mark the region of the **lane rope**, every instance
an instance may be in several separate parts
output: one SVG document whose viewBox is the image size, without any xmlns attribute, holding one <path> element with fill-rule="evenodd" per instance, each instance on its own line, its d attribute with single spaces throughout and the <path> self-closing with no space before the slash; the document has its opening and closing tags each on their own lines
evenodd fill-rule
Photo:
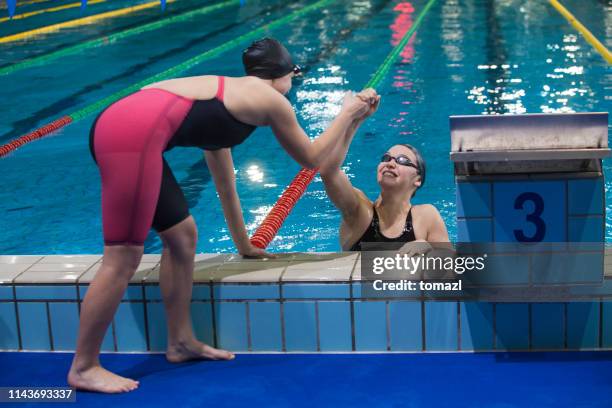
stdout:
<svg viewBox="0 0 612 408">
<path fill-rule="evenodd" d="M 159 1 L 153 1 L 147 3 L 106 12 L 76 19 L 60 23 L 50 25 L 14 34 L 2 37 L 0 37 L 0 44 L 22 40 L 36 36 L 56 32 L 62 29 L 76 27 L 84 25 L 92 24 L 101 20 L 129 14 L 134 12 L 156 7 L 159 7 Z M 173 3 L 179 0 L 167 0 L 167 3 Z"/>
<path fill-rule="evenodd" d="M 20 0 L 18 6 L 22 6 L 40 3 L 43 3 L 52 1 L 54 0 L 22 0 L 21 2 Z M 5 1 L 3 5 L 0 5 L 0 10 L 6 10 L 8 7 L 8 5 L 6 1 Z"/>
<path fill-rule="evenodd" d="M 605 59 L 608 64 L 612 64 L 612 54 L 597 38 L 558 1 L 556 0 L 549 0 L 549 2 L 563 17 L 567 19 L 574 28 L 579 31 L 588 43 Z"/>
<path fill-rule="evenodd" d="M 20 137 L 4 145 L 0 146 L 0 158 L 15 150 L 25 144 L 45 136 L 74 121 L 70 116 L 64 116 L 38 129 Z"/>
<path fill-rule="evenodd" d="M 257 229 L 249 241 L 258 248 L 265 249 L 275 237 L 289 214 L 295 205 L 302 196 L 318 171 L 318 169 L 302 169 L 297 174 Z M 428 12 L 437 0 L 430 0 L 423 9 L 410 29 L 404 35 L 402 39 L 392 50 L 383 61 L 367 83 L 363 88 L 375 88 L 381 83 L 390 69 L 414 34 Z"/>
<path fill-rule="evenodd" d="M 36 57 L 30 58 L 14 64 L 0 68 L 0 76 L 11 74 L 26 68 L 48 63 L 59 58 L 79 53 L 89 48 L 104 46 L 111 44 L 117 41 L 125 39 L 131 36 L 160 28 L 170 24 L 181 22 L 192 19 L 193 17 L 207 14 L 234 5 L 239 5 L 239 0 L 230 0 L 219 3 L 202 7 L 198 9 L 187 12 L 177 15 L 168 17 L 136 27 L 74 45 L 46 54 Z"/>
<path fill-rule="evenodd" d="M 55 7 L 44 9 L 28 12 L 17 14 L 12 17 L 4 17 L 0 18 L 0 23 L 5 22 L 11 20 L 18 20 L 27 18 L 41 14 L 48 13 L 75 8 L 82 8 L 82 2 L 77 2 Z M 88 4 L 92 5 L 106 2 L 108 0 L 89 0 Z"/>
<path fill-rule="evenodd" d="M 304 15 L 336 2 L 338 0 L 320 0 L 312 4 L 251 31 L 210 50 L 196 56 L 182 63 L 108 96 L 79 110 L 54 121 L 34 131 L 20 137 L 0 147 L 0 158 L 14 151 L 24 144 L 48 135 L 61 128 L 84 118 L 101 110 L 112 103 L 134 92 L 151 83 L 175 77 L 208 59 L 216 57 L 246 42 L 258 39 L 269 31 L 284 25 Z"/>
</svg>

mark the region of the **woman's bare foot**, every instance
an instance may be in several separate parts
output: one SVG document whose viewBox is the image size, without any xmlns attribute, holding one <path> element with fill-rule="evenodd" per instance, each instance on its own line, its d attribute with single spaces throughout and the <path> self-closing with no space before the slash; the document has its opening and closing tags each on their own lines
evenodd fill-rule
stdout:
<svg viewBox="0 0 612 408">
<path fill-rule="evenodd" d="M 68 383 L 77 389 L 106 393 L 119 393 L 132 391 L 138 388 L 139 382 L 128 378 L 122 377 L 107 370 L 100 366 L 94 366 L 82 371 L 78 371 L 72 367 L 68 375 Z"/>
<path fill-rule="evenodd" d="M 236 357 L 234 354 L 225 350 L 216 349 L 194 339 L 192 340 L 169 345 L 166 354 L 167 360 L 174 363 L 178 363 L 193 360 L 203 359 L 214 360 L 232 360 Z"/>
</svg>

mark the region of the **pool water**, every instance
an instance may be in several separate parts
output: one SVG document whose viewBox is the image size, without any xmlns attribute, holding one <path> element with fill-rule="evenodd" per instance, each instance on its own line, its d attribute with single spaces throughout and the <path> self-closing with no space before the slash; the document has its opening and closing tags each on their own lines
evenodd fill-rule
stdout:
<svg viewBox="0 0 612 408">
<path fill-rule="evenodd" d="M 379 192 L 374 171 L 380 156 L 393 143 L 411 143 L 420 149 L 428 166 L 427 185 L 415 196 L 415 203 L 432 203 L 440 210 L 451 235 L 455 239 L 455 190 L 449 157 L 450 141 L 448 115 L 467 114 L 610 111 L 612 69 L 549 3 L 512 0 L 438 0 L 377 91 L 383 96 L 379 112 L 361 127 L 343 167 L 354 184 L 374 200 Z M 245 6 L 231 6 L 215 12 L 93 48 L 45 64 L 0 77 L 2 93 L 0 116 L 0 143 L 4 143 L 225 42 L 303 7 L 313 1 L 247 1 Z M 88 152 L 88 135 L 93 116 L 68 126 L 55 135 L 30 144 L 0 160 L 3 187 L 0 191 L 0 254 L 41 254 L 101 253 L 102 235 L 99 173 Z M 424 7 L 427 1 L 367 0 L 336 2 L 268 33 L 283 41 L 307 74 L 296 81 L 289 97 L 306 132 L 313 137 L 322 132 L 337 113 L 345 90 L 360 90 Z M 248 229 L 251 234 L 300 168 L 281 148 L 268 128 L 261 128 L 233 151 L 237 184 Z M 184 192 L 199 228 L 198 252 L 235 252 L 202 151 L 178 148 L 165 154 Z M 340 214 L 327 198 L 321 180 L 316 177 L 270 246 L 271 251 L 338 251 Z M 0 44 L 0 67 L 215 2 L 187 0 L 168 4 L 166 13 L 155 8 L 18 42 Z M 562 3 L 610 49 L 612 45 L 612 2 L 567 0 Z M 242 75 L 240 56 L 245 44 L 191 69 L 182 76 L 207 74 Z M 82 16 L 80 9 L 73 9 L 0 24 L 0 37 Z M 90 5 L 84 13 L 93 14 L 137 3 L 123 0 Z M 160 253 L 161 241 L 151 232 L 144 247 L 147 253 Z M 611 193 L 612 166 L 604 161 L 607 198 Z M 18 7 L 19 12 L 49 7 L 49 1 Z M 612 241 L 612 211 L 608 211 L 606 241 Z"/>
</svg>

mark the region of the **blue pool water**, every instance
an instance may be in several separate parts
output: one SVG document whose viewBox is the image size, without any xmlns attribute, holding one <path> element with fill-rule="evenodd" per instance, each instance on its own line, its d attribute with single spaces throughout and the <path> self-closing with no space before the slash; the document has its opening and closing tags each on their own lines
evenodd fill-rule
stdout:
<svg viewBox="0 0 612 408">
<path fill-rule="evenodd" d="M 417 194 L 416 203 L 434 203 L 446 221 L 452 239 L 455 235 L 455 191 L 449 155 L 450 142 L 448 115 L 463 114 L 610 111 L 612 71 L 603 59 L 548 3 L 511 0 L 438 0 L 377 91 L 384 97 L 379 112 L 363 126 L 356 137 L 344 166 L 355 186 L 374 199 L 378 193 L 374 170 L 381 154 L 393 143 L 411 143 L 421 150 L 428 164 L 428 184 Z M 4 143 L 45 124 L 298 9 L 313 1 L 247 1 L 244 7 L 233 6 L 214 13 L 90 49 L 41 66 L 0 77 L 1 100 L 0 121 L 0 143 Z M 99 175 L 89 155 L 87 137 L 93 116 L 64 128 L 56 135 L 28 145 L 0 161 L 3 186 L 0 192 L 0 254 L 100 253 L 102 249 Z M 324 9 L 307 15 L 268 33 L 282 40 L 307 72 L 304 78 L 296 81 L 289 97 L 305 130 L 313 137 L 322 131 L 337 111 L 344 91 L 360 89 L 423 9 L 426 0 L 338 1 Z M 300 168 L 280 147 L 269 129 L 260 129 L 243 144 L 234 149 L 237 182 L 248 230 L 253 231 Z M 198 149 L 175 149 L 166 156 L 185 193 L 200 230 L 199 252 L 235 252 L 209 172 Z M 315 179 L 269 248 L 274 251 L 337 251 L 340 216 L 326 197 L 321 180 Z M 154 8 L 20 42 L 0 44 L 0 67 L 49 52 L 214 2 L 183 0 L 170 4 L 165 14 Z M 612 2 L 567 0 L 563 4 L 609 48 L 612 44 Z M 206 74 L 242 75 L 240 58 L 241 46 L 191 69 L 184 76 Z M 80 17 L 82 11 L 73 9 L 0 24 L 0 36 Z M 124 0 L 88 6 L 86 13 L 93 14 L 138 3 Z M 146 243 L 146 252 L 159 252 L 162 244 L 152 233 Z M 19 7 L 18 12 L 49 7 L 50 1 Z M 612 211 L 608 211 L 606 241 L 612 241 Z M 612 168 L 606 161 L 606 191 L 609 199 Z M 56 1 L 53 6 L 70 2 Z"/>
</svg>

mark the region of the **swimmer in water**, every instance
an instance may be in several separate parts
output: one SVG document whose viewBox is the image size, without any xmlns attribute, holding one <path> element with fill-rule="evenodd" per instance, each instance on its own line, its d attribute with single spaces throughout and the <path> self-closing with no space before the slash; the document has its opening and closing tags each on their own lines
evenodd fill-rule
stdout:
<svg viewBox="0 0 612 408">
<path fill-rule="evenodd" d="M 336 147 L 353 123 L 367 113 L 371 100 L 372 90 L 367 95 L 346 93 L 340 113 L 323 133 L 312 142 L 298 123 L 291 105 L 284 95 L 291 89 L 292 79 L 300 70 L 284 47 L 274 39 L 267 38 L 255 42 L 242 54 L 246 77 L 229 77 L 210 75 L 172 79 L 152 84 L 110 105 L 95 120 L 90 133 L 90 151 L 99 168 L 102 182 L 102 211 L 104 242 L 103 260 L 81 306 L 80 323 L 76 352 L 68 375 L 68 384 L 79 389 L 109 393 L 128 392 L 138 387 L 138 381 L 114 374 L 101 366 L 99 358 L 100 346 L 126 289 L 142 258 L 145 238 L 151 227 L 160 235 L 163 245 L 160 268 L 160 284 L 168 326 L 167 359 L 173 363 L 197 359 L 228 360 L 235 358 L 231 352 L 214 348 L 197 340 L 192 329 L 190 310 L 197 228 L 181 189 L 163 156 L 164 152 L 178 146 L 200 148 L 212 175 L 233 241 L 239 253 L 246 257 L 266 257 L 270 255 L 250 243 L 236 189 L 231 147 L 241 144 L 258 126 L 270 126 L 279 143 L 300 165 L 309 168 L 319 167 L 328 152 Z"/>
<path fill-rule="evenodd" d="M 361 190 L 354 188 L 341 166 L 344 161 L 354 134 L 363 121 L 377 110 L 380 96 L 365 116 L 353 123 L 342 142 L 336 145 L 319 168 L 328 196 L 342 214 L 342 221 L 340 229 L 340 240 L 342 249 L 349 251 L 361 251 L 361 243 L 392 243 L 399 244 L 413 242 L 448 243 L 449 239 L 446 227 L 438 210 L 432 204 L 413 205 L 411 201 L 417 190 L 424 185 L 426 177 L 426 168 L 424 159 L 415 147 L 405 144 L 392 145 L 387 151 L 381 151 L 381 158 L 376 170 L 377 181 L 380 187 L 380 195 L 372 202 Z"/>
</svg>

